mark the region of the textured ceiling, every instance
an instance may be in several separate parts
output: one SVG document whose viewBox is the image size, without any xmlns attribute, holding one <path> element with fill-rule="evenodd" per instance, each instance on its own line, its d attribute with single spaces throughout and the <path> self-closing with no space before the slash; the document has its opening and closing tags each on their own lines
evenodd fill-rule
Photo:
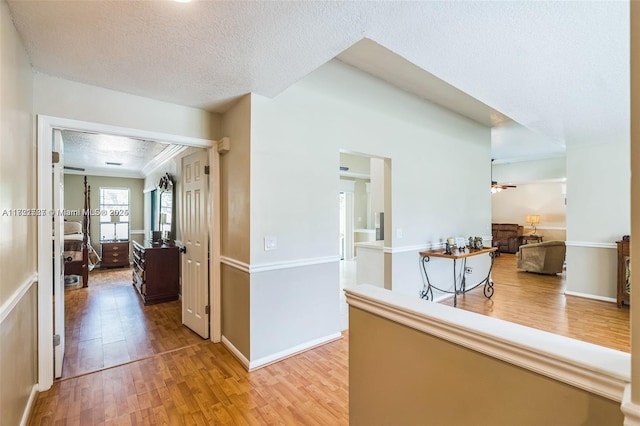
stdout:
<svg viewBox="0 0 640 426">
<path fill-rule="evenodd" d="M 156 142 L 146 141 L 116 136 L 86 133 L 66 130 L 63 132 L 64 154 L 64 166 L 71 168 L 82 168 L 83 174 L 115 175 L 133 177 L 143 177 L 142 169 L 153 163 L 154 158 L 158 157 L 169 145 Z M 111 165 L 106 163 L 121 163 L 121 165 Z M 72 169 L 68 169 L 65 173 L 72 173 Z"/>
<path fill-rule="evenodd" d="M 360 41 L 368 38 L 414 66 L 437 78 L 489 108 L 527 127 L 554 149 L 572 143 L 597 143 L 629 137 L 629 2 L 496 1 L 354 2 L 298 1 L 294 2 L 196 1 L 185 4 L 169 1 L 9 1 L 10 11 L 36 70 L 73 80 L 166 101 L 222 112 L 236 98 L 250 91 L 272 97 Z M 356 66 L 390 81 L 407 90 L 424 90 L 403 78 L 407 75 L 391 66 L 383 69 L 374 57 L 364 56 Z M 355 60 L 347 51 L 341 58 L 347 62 Z M 500 146 L 510 147 L 511 142 L 502 140 Z"/>
</svg>

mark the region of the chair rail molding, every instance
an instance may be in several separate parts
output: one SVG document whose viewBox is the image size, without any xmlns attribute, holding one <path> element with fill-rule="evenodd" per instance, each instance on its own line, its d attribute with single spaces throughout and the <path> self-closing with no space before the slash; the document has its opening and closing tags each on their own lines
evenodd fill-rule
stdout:
<svg viewBox="0 0 640 426">
<path fill-rule="evenodd" d="M 566 241 L 565 244 L 568 247 L 579 247 L 596 248 L 613 249 L 617 249 L 617 245 L 614 243 L 591 242 L 574 241 Z"/>
</svg>

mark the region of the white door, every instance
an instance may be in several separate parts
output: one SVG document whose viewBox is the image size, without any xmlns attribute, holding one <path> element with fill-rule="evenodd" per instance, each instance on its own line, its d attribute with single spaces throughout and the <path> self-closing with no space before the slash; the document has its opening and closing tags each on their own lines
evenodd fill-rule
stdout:
<svg viewBox="0 0 640 426">
<path fill-rule="evenodd" d="M 63 144 L 61 130 L 54 130 L 53 135 L 53 142 L 52 151 L 58 153 L 58 161 L 53 164 L 52 189 L 54 215 L 53 216 L 53 281 L 54 303 L 54 377 L 59 379 L 62 375 L 62 369 L 64 357 L 65 344 L 64 305 L 64 265 L 63 252 L 64 244 L 63 240 L 64 236 L 64 225 L 63 216 L 57 213 L 62 211 L 64 206 L 63 152 Z"/>
<path fill-rule="evenodd" d="M 183 245 L 183 249 L 181 265 L 182 297 L 182 323 L 204 338 L 209 338 L 209 316 L 208 237 L 208 176 L 205 172 L 208 155 L 206 149 L 196 153 L 182 158 L 181 207 L 180 211 L 181 223 L 181 238 Z"/>
</svg>

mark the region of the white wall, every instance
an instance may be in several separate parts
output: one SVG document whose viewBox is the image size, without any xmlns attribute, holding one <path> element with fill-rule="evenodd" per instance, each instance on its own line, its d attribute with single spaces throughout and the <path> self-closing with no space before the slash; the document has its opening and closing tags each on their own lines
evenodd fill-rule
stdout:
<svg viewBox="0 0 640 426">
<path fill-rule="evenodd" d="M 277 268 L 304 260 L 314 262 L 338 262 L 339 209 L 338 204 L 340 149 L 391 159 L 393 229 L 403 228 L 402 240 L 392 231 L 392 247 L 423 246 L 451 235 L 485 235 L 490 232 L 490 132 L 488 128 L 403 92 L 337 61 L 332 61 L 273 99 L 252 95 L 251 161 L 251 266 Z M 313 265 L 280 270 L 276 281 L 269 276 L 259 277 L 252 272 L 251 324 L 259 324 L 264 333 L 289 334 L 288 344 L 308 342 L 318 338 L 319 328 L 311 325 L 338 318 L 338 267 L 318 268 Z M 422 286 L 415 261 L 408 271 L 394 269 L 394 280 L 410 279 L 417 288 Z M 261 347 L 268 344 L 270 352 L 282 349 L 266 342 L 252 330 L 251 355 L 265 353 Z M 268 235 L 277 237 L 277 250 L 265 251 L 263 239 Z M 328 304 L 322 309 L 312 309 L 314 298 L 323 301 L 335 298 L 336 304 Z M 297 317 L 291 306 L 310 308 L 304 318 Z M 277 319 L 287 315 L 296 321 L 283 322 Z M 286 305 L 277 304 L 278 299 L 290 299 Z M 477 167 L 457 168 L 461 164 L 473 164 Z M 268 298 L 256 298 L 256 294 L 269 294 Z M 310 286 L 305 292 L 298 291 L 300 286 Z M 340 331 L 337 319 L 332 330 Z"/>
<path fill-rule="evenodd" d="M 221 116 L 202 110 L 164 102 L 50 76 L 42 73 L 34 73 L 34 113 L 90 122 L 199 138 L 208 139 L 220 139 Z"/>
<path fill-rule="evenodd" d="M 630 182 L 629 139 L 622 138 L 616 143 L 585 145 L 569 145 L 567 152 L 567 292 L 571 292 L 611 298 L 616 296 L 616 242 L 624 235 L 630 234 Z"/>
<path fill-rule="evenodd" d="M 516 223 L 524 226 L 525 233 L 532 233 L 533 229 L 525 220 L 528 214 L 540 214 L 540 222 L 536 233 L 544 237 L 545 241 L 554 240 L 566 240 L 566 215 L 565 196 L 563 192 L 564 183 L 552 182 L 536 183 L 518 184 L 516 188 L 511 188 L 492 195 L 492 223 Z"/>
<path fill-rule="evenodd" d="M 566 156 L 547 159 L 506 163 L 494 163 L 493 168 L 493 180 L 499 183 L 514 183 L 519 184 L 523 183 L 556 182 L 562 181 L 566 179 L 567 173 Z"/>
<path fill-rule="evenodd" d="M 17 216 L 11 213 L 15 209 L 35 209 L 37 192 L 36 181 L 36 153 L 34 136 L 32 71 L 30 62 L 21 40 L 13 25 L 6 2 L 0 1 L 0 236 L 0 339 L 0 404 L 1 422 L 13 425 L 20 424 L 23 417 L 37 380 L 37 285 L 35 281 L 37 250 L 37 216 Z M 51 285 L 51 280 L 43 276 L 40 285 Z"/>
</svg>

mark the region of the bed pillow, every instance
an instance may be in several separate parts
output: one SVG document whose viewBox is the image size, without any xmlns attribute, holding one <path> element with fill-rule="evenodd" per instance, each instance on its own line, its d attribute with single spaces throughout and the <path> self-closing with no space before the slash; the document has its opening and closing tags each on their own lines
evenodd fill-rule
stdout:
<svg viewBox="0 0 640 426">
<path fill-rule="evenodd" d="M 79 222 L 71 222 L 65 221 L 64 224 L 64 233 L 65 235 L 76 234 L 81 234 L 82 232 L 82 224 Z"/>
</svg>

